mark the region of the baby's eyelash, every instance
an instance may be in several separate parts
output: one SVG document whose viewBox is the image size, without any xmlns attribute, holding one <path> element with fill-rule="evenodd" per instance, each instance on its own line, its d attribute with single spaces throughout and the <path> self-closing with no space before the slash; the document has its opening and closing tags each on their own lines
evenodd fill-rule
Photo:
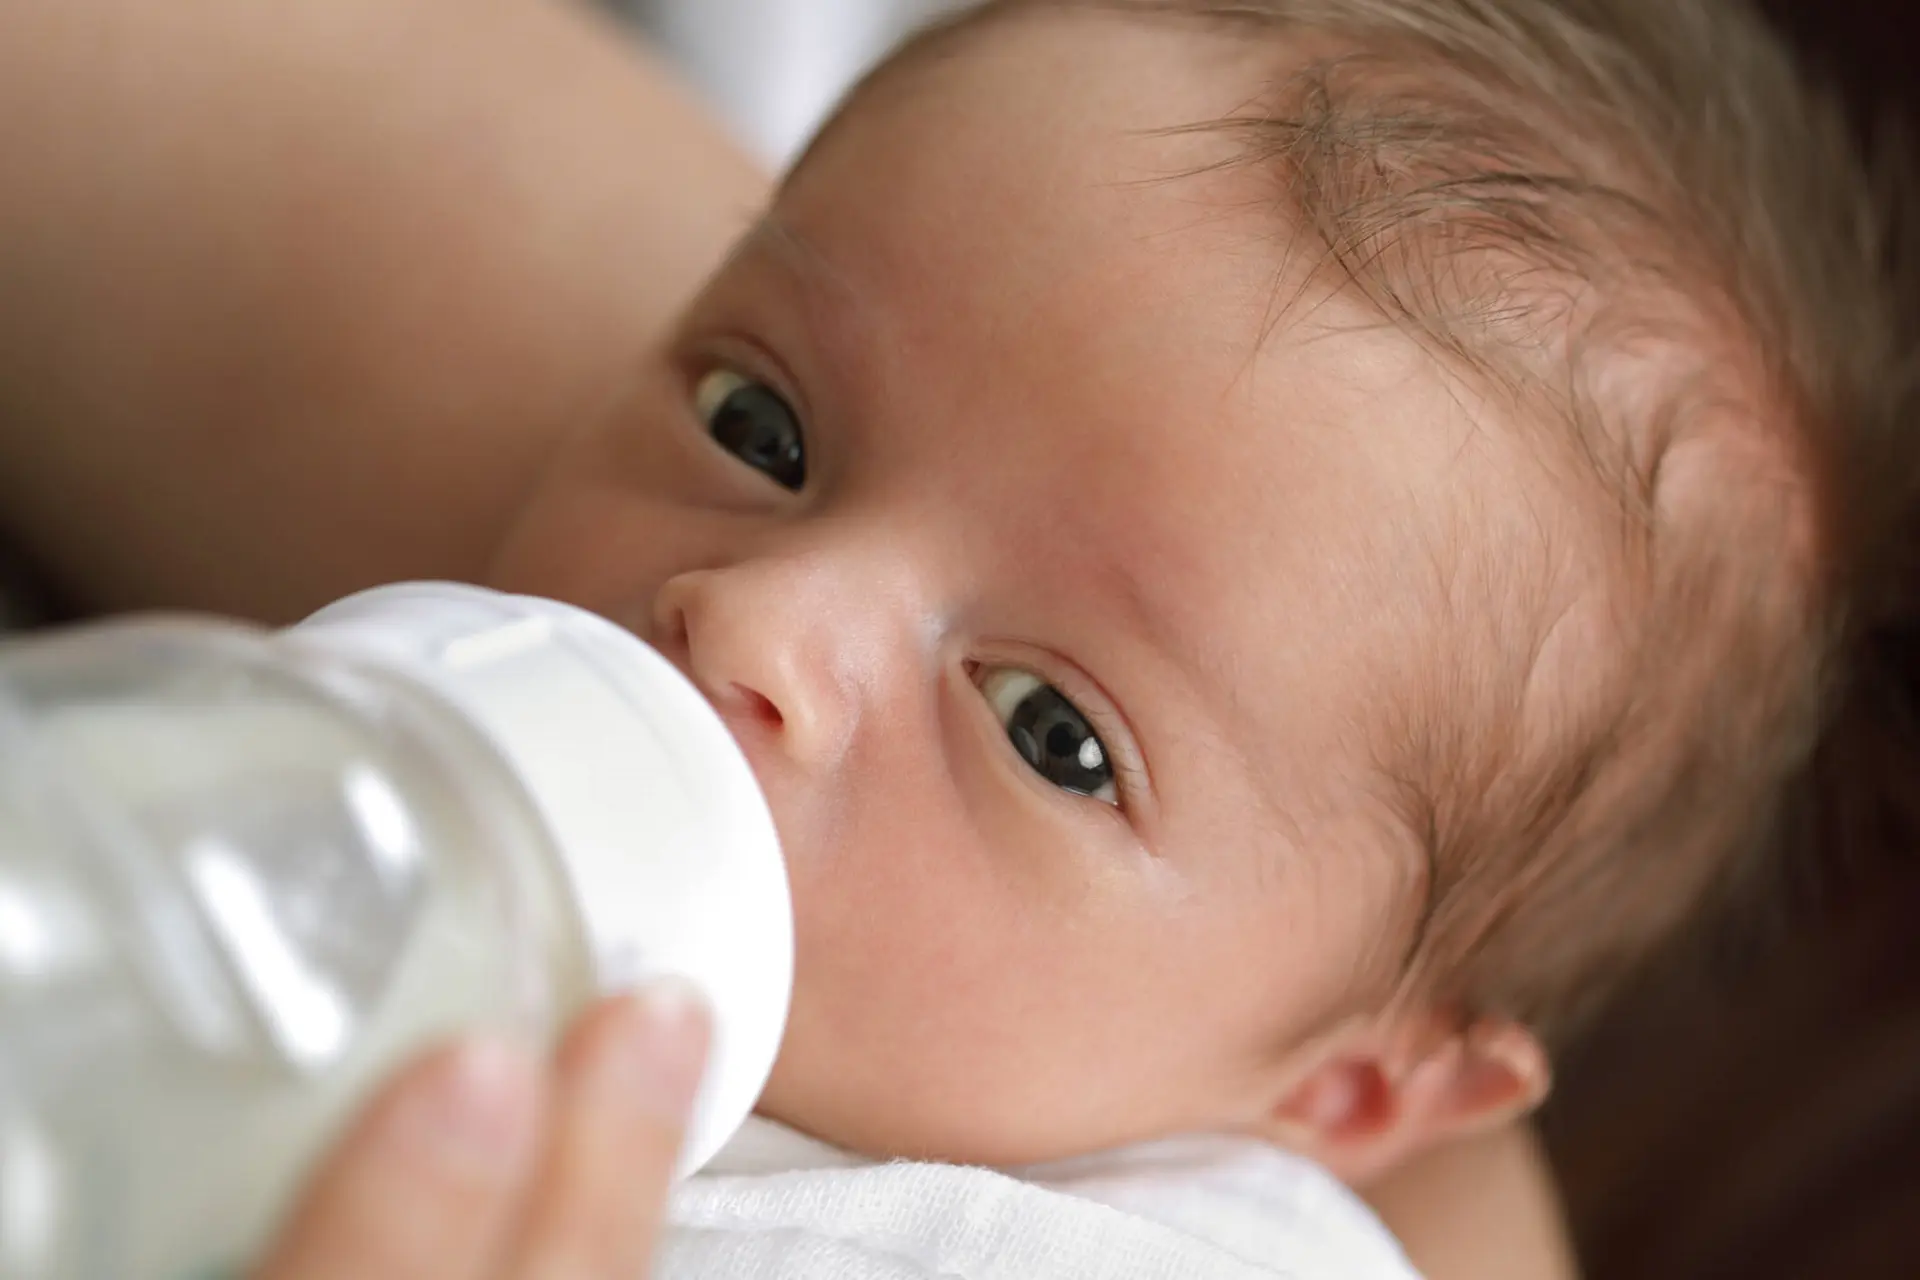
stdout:
<svg viewBox="0 0 1920 1280">
<path fill-rule="evenodd" d="M 1109 754 L 1110 763 L 1121 785 L 1119 789 L 1123 809 L 1129 795 L 1140 795 L 1147 785 L 1147 774 L 1145 769 L 1133 759 L 1130 753 L 1122 752 Z"/>
</svg>

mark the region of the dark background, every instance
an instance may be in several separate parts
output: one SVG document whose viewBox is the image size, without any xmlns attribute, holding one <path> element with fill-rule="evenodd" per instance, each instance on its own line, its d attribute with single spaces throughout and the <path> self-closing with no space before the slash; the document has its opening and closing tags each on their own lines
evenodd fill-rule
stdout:
<svg viewBox="0 0 1920 1280">
<path fill-rule="evenodd" d="M 1878 729 L 1896 748 L 1872 756 L 1837 754 L 1829 765 L 1842 778 L 1880 769 L 1882 803 L 1830 818 L 1795 855 L 1817 867 L 1768 944 L 1734 961 L 1699 949 L 1674 955 L 1658 966 L 1563 1066 L 1559 1089 L 1542 1122 L 1589 1280 L 1920 1280 L 1920 628 L 1885 640 L 1892 680 L 1875 697 Z M 1912 148 L 1920 127 L 1890 127 L 1891 118 L 1920 123 L 1920 8 L 1904 0 L 1761 0 L 1815 70 L 1847 96 L 1863 136 Z"/>
<path fill-rule="evenodd" d="M 1910 0 L 1761 0 L 1760 6 L 1806 51 L 1809 62 L 1834 76 L 1862 104 L 1903 99 L 1920 107 L 1915 81 L 1920 75 L 1915 59 L 1920 52 L 1920 9 Z"/>
</svg>

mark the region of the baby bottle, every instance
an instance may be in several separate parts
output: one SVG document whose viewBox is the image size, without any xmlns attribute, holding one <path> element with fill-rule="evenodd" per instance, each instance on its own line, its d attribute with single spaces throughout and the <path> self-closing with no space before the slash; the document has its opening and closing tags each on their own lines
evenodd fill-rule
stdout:
<svg viewBox="0 0 1920 1280">
<path fill-rule="evenodd" d="M 439 583 L 364 592 L 278 634 L 204 619 L 119 622 L 0 647 L 0 1275 L 16 1280 L 199 1280 L 236 1273 L 265 1241 L 308 1168 L 378 1080 L 433 1040 L 480 1025 L 549 1037 L 595 994 L 668 973 L 691 980 L 715 1013 L 711 1057 L 680 1168 L 701 1165 L 736 1131 L 764 1086 L 784 1027 L 792 975 L 792 925 L 785 872 L 771 819 L 745 759 L 706 701 L 666 660 L 609 621 L 553 602 Z"/>
</svg>

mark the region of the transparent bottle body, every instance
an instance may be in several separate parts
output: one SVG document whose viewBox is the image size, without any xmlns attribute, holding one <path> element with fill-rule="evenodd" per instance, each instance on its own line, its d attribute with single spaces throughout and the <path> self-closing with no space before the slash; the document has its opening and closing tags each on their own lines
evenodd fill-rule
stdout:
<svg viewBox="0 0 1920 1280">
<path fill-rule="evenodd" d="M 430 694 L 388 672 L 243 629 L 197 622 L 115 625 L 0 649 L 0 1275 L 21 1280 L 194 1280 L 238 1271 L 265 1240 L 310 1166 L 375 1083 L 427 1044 L 464 1028 L 491 1024 L 543 1036 L 586 994 L 587 964 L 554 858 L 530 802 L 487 744 Z"/>
</svg>

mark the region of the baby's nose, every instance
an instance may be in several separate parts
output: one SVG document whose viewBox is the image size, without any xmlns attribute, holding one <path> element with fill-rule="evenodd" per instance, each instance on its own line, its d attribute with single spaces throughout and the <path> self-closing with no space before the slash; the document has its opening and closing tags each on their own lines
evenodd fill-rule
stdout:
<svg viewBox="0 0 1920 1280">
<path fill-rule="evenodd" d="M 842 585 L 810 580 L 802 567 L 751 564 L 685 573 L 668 581 L 654 599 L 655 642 L 700 688 L 742 738 L 769 738 L 790 758 L 808 768 L 829 767 L 844 754 L 861 717 L 864 692 L 871 684 L 859 667 L 875 657 L 858 633 L 864 628 L 849 619 Z"/>
</svg>

